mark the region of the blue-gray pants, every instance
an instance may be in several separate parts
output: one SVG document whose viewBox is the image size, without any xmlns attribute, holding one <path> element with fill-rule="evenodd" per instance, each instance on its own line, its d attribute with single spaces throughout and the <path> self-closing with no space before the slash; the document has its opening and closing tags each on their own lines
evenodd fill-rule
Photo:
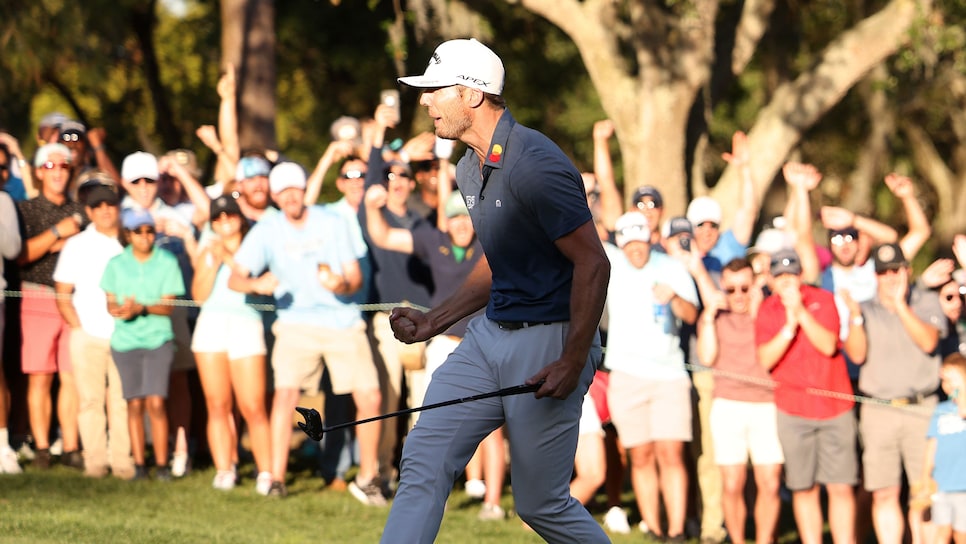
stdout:
<svg viewBox="0 0 966 544">
<path fill-rule="evenodd" d="M 602 529 L 581 504 L 570 496 L 569 488 L 578 436 L 578 426 L 583 398 L 593 378 L 601 351 L 597 340 L 583 371 L 577 389 L 565 400 L 537 399 L 531 394 L 494 398 L 449 406 L 424 412 L 406 439 L 401 464 L 400 482 L 383 535 L 383 543 L 432 543 L 438 533 L 446 501 L 455 481 L 483 438 L 505 422 L 511 453 L 511 475 L 517 515 L 548 542 L 592 543 L 609 541 Z M 472 321 L 462 342 L 433 376 L 424 400 L 426 404 L 470 396 L 520 384 L 560 356 L 569 326 L 564 322 L 509 331 L 503 330 L 485 316 Z"/>
</svg>

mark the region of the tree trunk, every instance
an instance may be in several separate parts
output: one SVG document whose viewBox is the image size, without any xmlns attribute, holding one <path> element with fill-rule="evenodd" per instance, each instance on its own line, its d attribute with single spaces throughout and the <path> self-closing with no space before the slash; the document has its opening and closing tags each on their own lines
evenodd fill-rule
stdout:
<svg viewBox="0 0 966 544">
<path fill-rule="evenodd" d="M 249 0 L 247 8 L 248 22 L 244 38 L 243 63 L 239 76 L 239 141 L 241 149 L 277 149 L 275 121 L 276 113 L 275 91 L 276 87 L 275 43 L 275 13 L 273 0 Z"/>
<path fill-rule="evenodd" d="M 759 195 L 763 195 L 790 152 L 798 143 L 803 133 L 834 106 L 855 83 L 876 65 L 895 52 L 906 38 L 906 33 L 918 15 L 928 11 L 932 0 L 892 0 L 887 6 L 844 33 L 826 48 L 816 66 L 793 81 L 780 86 L 771 102 L 763 109 L 749 134 L 749 143 L 754 159 L 751 166 L 752 175 Z M 737 173 L 734 168 L 728 167 L 712 194 L 722 205 L 727 221 L 738 205 L 739 194 Z"/>
<path fill-rule="evenodd" d="M 949 169 L 926 131 L 920 126 L 907 122 L 902 129 L 909 143 L 917 171 L 923 173 L 925 179 L 933 188 L 937 195 L 937 209 L 933 219 L 933 227 L 934 237 L 944 245 L 951 240 L 955 234 L 964 232 L 966 226 L 966 173 L 956 173 Z"/>
<path fill-rule="evenodd" d="M 247 8 L 248 0 L 220 0 L 221 26 L 221 43 L 222 69 L 230 64 L 238 69 L 242 67 L 242 61 L 247 23 Z"/>
<path fill-rule="evenodd" d="M 883 171 L 889 155 L 889 138 L 895 133 L 895 117 L 887 96 L 878 84 L 888 78 L 889 74 L 884 65 L 880 64 L 859 85 L 857 90 L 862 98 L 868 118 L 870 129 L 864 144 L 859 150 L 859 157 L 853 170 L 848 178 L 847 187 L 841 199 L 842 206 L 857 213 L 868 214 L 872 212 L 873 204 L 873 187 L 885 172 Z"/>
<path fill-rule="evenodd" d="M 150 95 L 151 104 L 154 109 L 157 129 L 165 149 L 174 149 L 182 146 L 180 132 L 174 121 L 174 117 L 167 97 L 167 93 L 161 81 L 159 64 L 154 46 L 154 31 L 156 20 L 155 13 L 156 5 L 152 0 L 140 9 L 131 10 L 131 27 L 137 39 L 142 58 L 142 70 Z"/>
<path fill-rule="evenodd" d="M 697 91 L 707 83 L 713 58 L 714 22 L 718 7 L 718 0 L 696 0 L 686 15 L 676 16 L 658 8 L 648 0 L 628 0 L 619 15 L 617 5 L 610 0 L 521 0 L 524 6 L 561 28 L 575 43 L 598 93 L 604 110 L 614 123 L 623 163 L 625 196 L 643 184 L 652 184 L 661 190 L 667 214 L 682 215 L 687 203 L 687 180 L 685 154 L 687 122 Z"/>
</svg>

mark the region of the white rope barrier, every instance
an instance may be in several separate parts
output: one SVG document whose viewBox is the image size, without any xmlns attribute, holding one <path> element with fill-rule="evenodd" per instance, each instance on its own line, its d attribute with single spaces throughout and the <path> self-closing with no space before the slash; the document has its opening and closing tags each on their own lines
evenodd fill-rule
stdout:
<svg viewBox="0 0 966 544">
<path fill-rule="evenodd" d="M 405 301 L 392 303 L 351 304 L 361 312 L 371 312 L 390 311 L 396 307 L 407 307 L 426 312 L 430 309 Z M 159 300 L 156 304 L 163 305 L 170 305 L 176 307 L 199 308 L 203 305 L 192 299 Z M 44 290 L 31 290 L 27 296 L 41 298 L 64 299 L 71 299 L 74 294 L 59 294 Z M 250 307 L 259 312 L 276 312 L 276 305 L 267 303 L 245 303 Z M 2 296 L 9 298 L 24 298 L 24 291 L 10 290 L 2 290 Z"/>
</svg>

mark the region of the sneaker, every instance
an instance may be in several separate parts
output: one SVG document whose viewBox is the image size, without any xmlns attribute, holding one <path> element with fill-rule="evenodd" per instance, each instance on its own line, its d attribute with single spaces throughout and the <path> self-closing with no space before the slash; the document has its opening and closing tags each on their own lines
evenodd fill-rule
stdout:
<svg viewBox="0 0 966 544">
<path fill-rule="evenodd" d="M 172 479 L 172 473 L 170 467 L 166 466 L 156 466 L 155 479 L 158 481 L 167 482 Z"/>
<path fill-rule="evenodd" d="M 52 456 L 59 456 L 63 453 L 63 442 L 61 438 L 58 438 L 50 445 L 49 450 Z"/>
<path fill-rule="evenodd" d="M 604 526 L 607 531 L 618 534 L 630 534 L 630 529 L 626 513 L 620 506 L 612 506 L 607 512 L 604 518 Z"/>
<path fill-rule="evenodd" d="M 473 479 L 471 480 L 467 480 L 464 487 L 467 496 L 474 499 L 483 499 L 486 491 L 486 484 L 481 480 Z"/>
<path fill-rule="evenodd" d="M 265 471 L 258 474 L 256 478 L 255 491 L 260 495 L 265 496 L 269 495 L 272 485 L 272 473 Z"/>
<path fill-rule="evenodd" d="M 505 512 L 500 506 L 487 503 L 484 503 L 477 517 L 482 521 L 491 521 L 504 520 L 506 516 Z"/>
<path fill-rule="evenodd" d="M 348 488 L 347 482 L 343 478 L 337 477 L 328 484 L 327 489 L 337 492 L 346 492 Z"/>
<path fill-rule="evenodd" d="M 663 535 L 659 535 L 654 532 L 650 530 L 646 530 L 648 531 L 644 531 L 645 542 L 665 543 L 667 538 Z"/>
<path fill-rule="evenodd" d="M 0 474 L 18 474 L 22 473 L 22 469 L 19 463 L 17 455 L 15 451 L 9 447 L 0 448 Z"/>
<path fill-rule="evenodd" d="M 171 464 L 171 474 L 173 477 L 180 478 L 186 475 L 188 471 L 189 459 L 187 453 L 182 452 L 180 453 L 174 453 Z"/>
<path fill-rule="evenodd" d="M 230 491 L 235 487 L 236 481 L 236 473 L 230 470 L 220 470 L 217 471 L 212 483 L 214 489 L 225 491 Z"/>
<path fill-rule="evenodd" d="M 130 481 L 137 481 L 146 480 L 148 477 L 148 472 L 145 465 L 135 465 L 133 475 L 130 479 Z"/>
<path fill-rule="evenodd" d="M 378 478 L 374 478 L 365 484 L 360 484 L 358 479 L 348 484 L 348 489 L 355 498 L 364 504 L 372 506 L 384 506 L 388 503 L 383 495 L 382 489 Z"/>
<path fill-rule="evenodd" d="M 682 533 L 677 535 L 667 537 L 665 542 L 671 544 L 684 544 L 687 540 L 686 536 Z"/>
<path fill-rule="evenodd" d="M 63 453 L 60 460 L 62 465 L 79 470 L 84 470 L 84 461 L 82 453 L 78 450 L 68 451 Z"/>
<path fill-rule="evenodd" d="M 51 465 L 51 453 L 49 448 L 44 449 L 37 449 L 35 452 L 34 458 L 31 464 L 33 467 L 44 470 L 49 469 Z"/>
<path fill-rule="evenodd" d="M 286 487 L 284 483 L 280 481 L 272 481 L 267 496 L 272 497 L 283 498 L 287 496 L 287 491 Z"/>
</svg>

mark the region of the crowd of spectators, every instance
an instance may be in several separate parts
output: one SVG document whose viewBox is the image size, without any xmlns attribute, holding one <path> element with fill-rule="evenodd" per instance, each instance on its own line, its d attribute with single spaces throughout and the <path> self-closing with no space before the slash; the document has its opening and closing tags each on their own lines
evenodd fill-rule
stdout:
<svg viewBox="0 0 966 544">
<path fill-rule="evenodd" d="M 219 82 L 219 126 L 201 126 L 196 135 L 212 151 L 213 183 L 205 185 L 196 155 L 185 148 L 157 154 L 134 150 L 116 168 L 104 145 L 107 134 L 55 113 L 40 119 L 34 155 L 28 158 L 15 138 L 0 133 L 0 247 L 5 267 L 7 354 L 16 353 L 24 379 L 13 382 L 26 410 L 23 448 L 9 432 L 11 390 L 0 378 L 0 474 L 20 474 L 24 461 L 42 470 L 57 462 L 95 477 L 168 480 L 186 475 L 199 452 L 191 430 L 192 406 L 204 408 L 206 449 L 215 468 L 212 488 L 229 492 L 239 481 L 239 443 L 246 434 L 257 494 L 286 496 L 294 411 L 302 396 L 324 390 L 326 423 L 366 418 L 420 403 L 433 372 L 462 339 L 469 317 L 422 346 L 396 342 L 387 316 L 394 305 L 432 306 L 456 291 L 483 254 L 461 193 L 453 186 L 452 147 L 425 133 L 401 145 L 386 144 L 386 132 L 399 121 L 394 107 L 380 104 L 370 119 L 339 118 L 332 126 L 333 140 L 310 172 L 274 150 L 241 150 L 238 144 L 234 76 L 230 69 Z M 726 230 L 721 205 L 706 195 L 691 201 L 684 216 L 664 217 L 664 196 L 651 184 L 634 189 L 626 211 L 609 154 L 614 124 L 603 120 L 593 126 L 594 169 L 583 175 L 587 199 L 612 268 L 602 332 L 607 333 L 604 365 L 585 400 L 571 493 L 588 506 L 603 485 L 607 494 L 605 529 L 630 533 L 629 516 L 654 539 L 672 542 L 773 542 L 785 491 L 803 543 L 818 544 L 823 534 L 822 489 L 827 495 L 829 532 L 837 544 L 863 539 L 864 515 L 881 543 L 966 537 L 962 456 L 951 453 L 964 436 L 966 236 L 957 236 L 949 251 L 914 279 L 910 263 L 932 234 L 911 179 L 892 173 L 884 181 L 906 213 L 906 232 L 838 207 L 811 208 L 822 174 L 813 165 L 789 163 L 783 169 L 787 198 L 782 216 L 767 221 L 752 244 L 760 208 L 749 171 L 754 157 L 740 132 L 723 158 L 742 174 L 741 202 Z M 403 425 L 376 422 L 325 435 L 319 469 L 330 488 L 347 490 L 365 505 L 380 506 L 391 500 L 401 442 L 415 419 Z M 505 438 L 498 429 L 484 441 L 466 471 L 466 494 L 482 500 L 480 519 L 503 520 L 502 494 L 507 467 Z M 339 201 L 317 204 L 327 172 L 335 167 Z M 745 505 L 747 476 L 756 483 L 753 504 Z M 635 501 L 624 505 L 625 469 Z M 195 375 L 204 398 L 190 398 Z"/>
</svg>

